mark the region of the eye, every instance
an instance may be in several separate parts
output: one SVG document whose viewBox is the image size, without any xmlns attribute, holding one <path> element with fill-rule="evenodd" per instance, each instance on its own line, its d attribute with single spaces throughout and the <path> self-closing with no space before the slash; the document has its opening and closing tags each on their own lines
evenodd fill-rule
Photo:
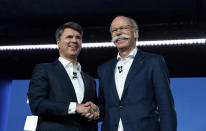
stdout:
<svg viewBox="0 0 206 131">
<path fill-rule="evenodd" d="M 113 33 L 117 31 L 117 28 L 114 28 L 110 31 Z"/>
<path fill-rule="evenodd" d="M 69 35 L 66 37 L 72 39 L 74 37 L 71 35 Z"/>
<path fill-rule="evenodd" d="M 127 28 L 123 26 L 118 29 L 123 30 Z"/>
<path fill-rule="evenodd" d="M 123 25 L 122 30 L 128 30 L 132 27 L 129 25 L 125 26 L 124 27 Z"/>
<path fill-rule="evenodd" d="M 76 40 L 77 39 L 81 40 L 83 38 L 80 36 L 76 36 Z"/>
</svg>

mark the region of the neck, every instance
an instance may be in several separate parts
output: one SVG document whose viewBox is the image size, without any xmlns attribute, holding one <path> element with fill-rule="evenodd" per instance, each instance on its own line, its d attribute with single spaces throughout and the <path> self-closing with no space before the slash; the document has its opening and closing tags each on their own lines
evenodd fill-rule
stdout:
<svg viewBox="0 0 206 131">
<path fill-rule="evenodd" d="M 72 66 L 77 66 L 78 61 L 77 63 L 77 57 L 67 57 L 60 55 L 61 57 L 69 61 L 74 65 Z"/>
<path fill-rule="evenodd" d="M 123 49 L 118 49 L 119 51 L 120 56 L 124 59 L 133 51 L 134 48 L 135 50 L 135 47 L 129 47 L 131 48 Z"/>
</svg>

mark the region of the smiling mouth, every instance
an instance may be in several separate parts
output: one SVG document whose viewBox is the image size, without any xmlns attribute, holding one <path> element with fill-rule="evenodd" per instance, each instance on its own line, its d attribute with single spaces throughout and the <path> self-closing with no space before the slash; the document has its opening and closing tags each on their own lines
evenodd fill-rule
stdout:
<svg viewBox="0 0 206 131">
<path fill-rule="evenodd" d="M 118 39 L 114 42 L 117 43 L 122 40 L 128 40 L 128 38 L 122 38 Z"/>
<path fill-rule="evenodd" d="M 69 45 L 68 47 L 75 49 L 77 49 L 79 47 L 75 45 Z"/>
</svg>

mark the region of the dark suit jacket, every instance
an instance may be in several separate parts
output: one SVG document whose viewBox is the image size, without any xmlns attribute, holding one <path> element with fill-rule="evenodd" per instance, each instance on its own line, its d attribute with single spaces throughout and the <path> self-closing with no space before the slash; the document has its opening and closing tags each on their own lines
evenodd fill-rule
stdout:
<svg viewBox="0 0 206 131">
<path fill-rule="evenodd" d="M 29 87 L 28 94 L 30 108 L 33 114 L 38 116 L 38 122 L 36 130 L 41 131 L 41 130 L 64 131 L 93 131 L 97 129 L 97 123 L 93 121 L 89 122 L 79 114 L 68 115 L 68 108 L 70 102 L 77 102 L 77 100 L 73 86 L 71 81 L 66 71 L 61 63 L 57 60 L 56 62 L 36 65 L 33 71 L 32 76 Z M 96 103 L 97 101 L 95 80 L 88 75 L 82 72 L 81 74 L 83 79 L 85 90 L 84 98 L 82 103 L 89 101 Z"/>
<path fill-rule="evenodd" d="M 176 131 L 177 124 L 176 117 L 176 111 L 175 113 L 173 98 L 169 86 L 170 80 L 168 71 L 164 59 L 160 56 L 153 54 L 148 53 L 138 50 L 127 76 L 121 100 L 119 99 L 115 84 L 114 72 L 117 61 L 117 59 L 115 58 L 107 62 L 98 68 L 98 74 L 100 81 L 99 95 L 98 101 L 98 105 L 100 109 L 100 117 L 103 121 L 102 128 L 103 131 L 117 131 L 118 124 L 121 116 L 123 125 L 124 131 Z"/>
</svg>

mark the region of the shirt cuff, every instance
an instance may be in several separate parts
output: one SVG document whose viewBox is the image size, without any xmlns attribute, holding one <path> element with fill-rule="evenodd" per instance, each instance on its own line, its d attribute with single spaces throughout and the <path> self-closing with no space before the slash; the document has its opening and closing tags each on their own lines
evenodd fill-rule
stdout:
<svg viewBox="0 0 206 131">
<path fill-rule="evenodd" d="M 68 110 L 68 114 L 75 114 L 76 108 L 76 102 L 70 102 Z"/>
</svg>

